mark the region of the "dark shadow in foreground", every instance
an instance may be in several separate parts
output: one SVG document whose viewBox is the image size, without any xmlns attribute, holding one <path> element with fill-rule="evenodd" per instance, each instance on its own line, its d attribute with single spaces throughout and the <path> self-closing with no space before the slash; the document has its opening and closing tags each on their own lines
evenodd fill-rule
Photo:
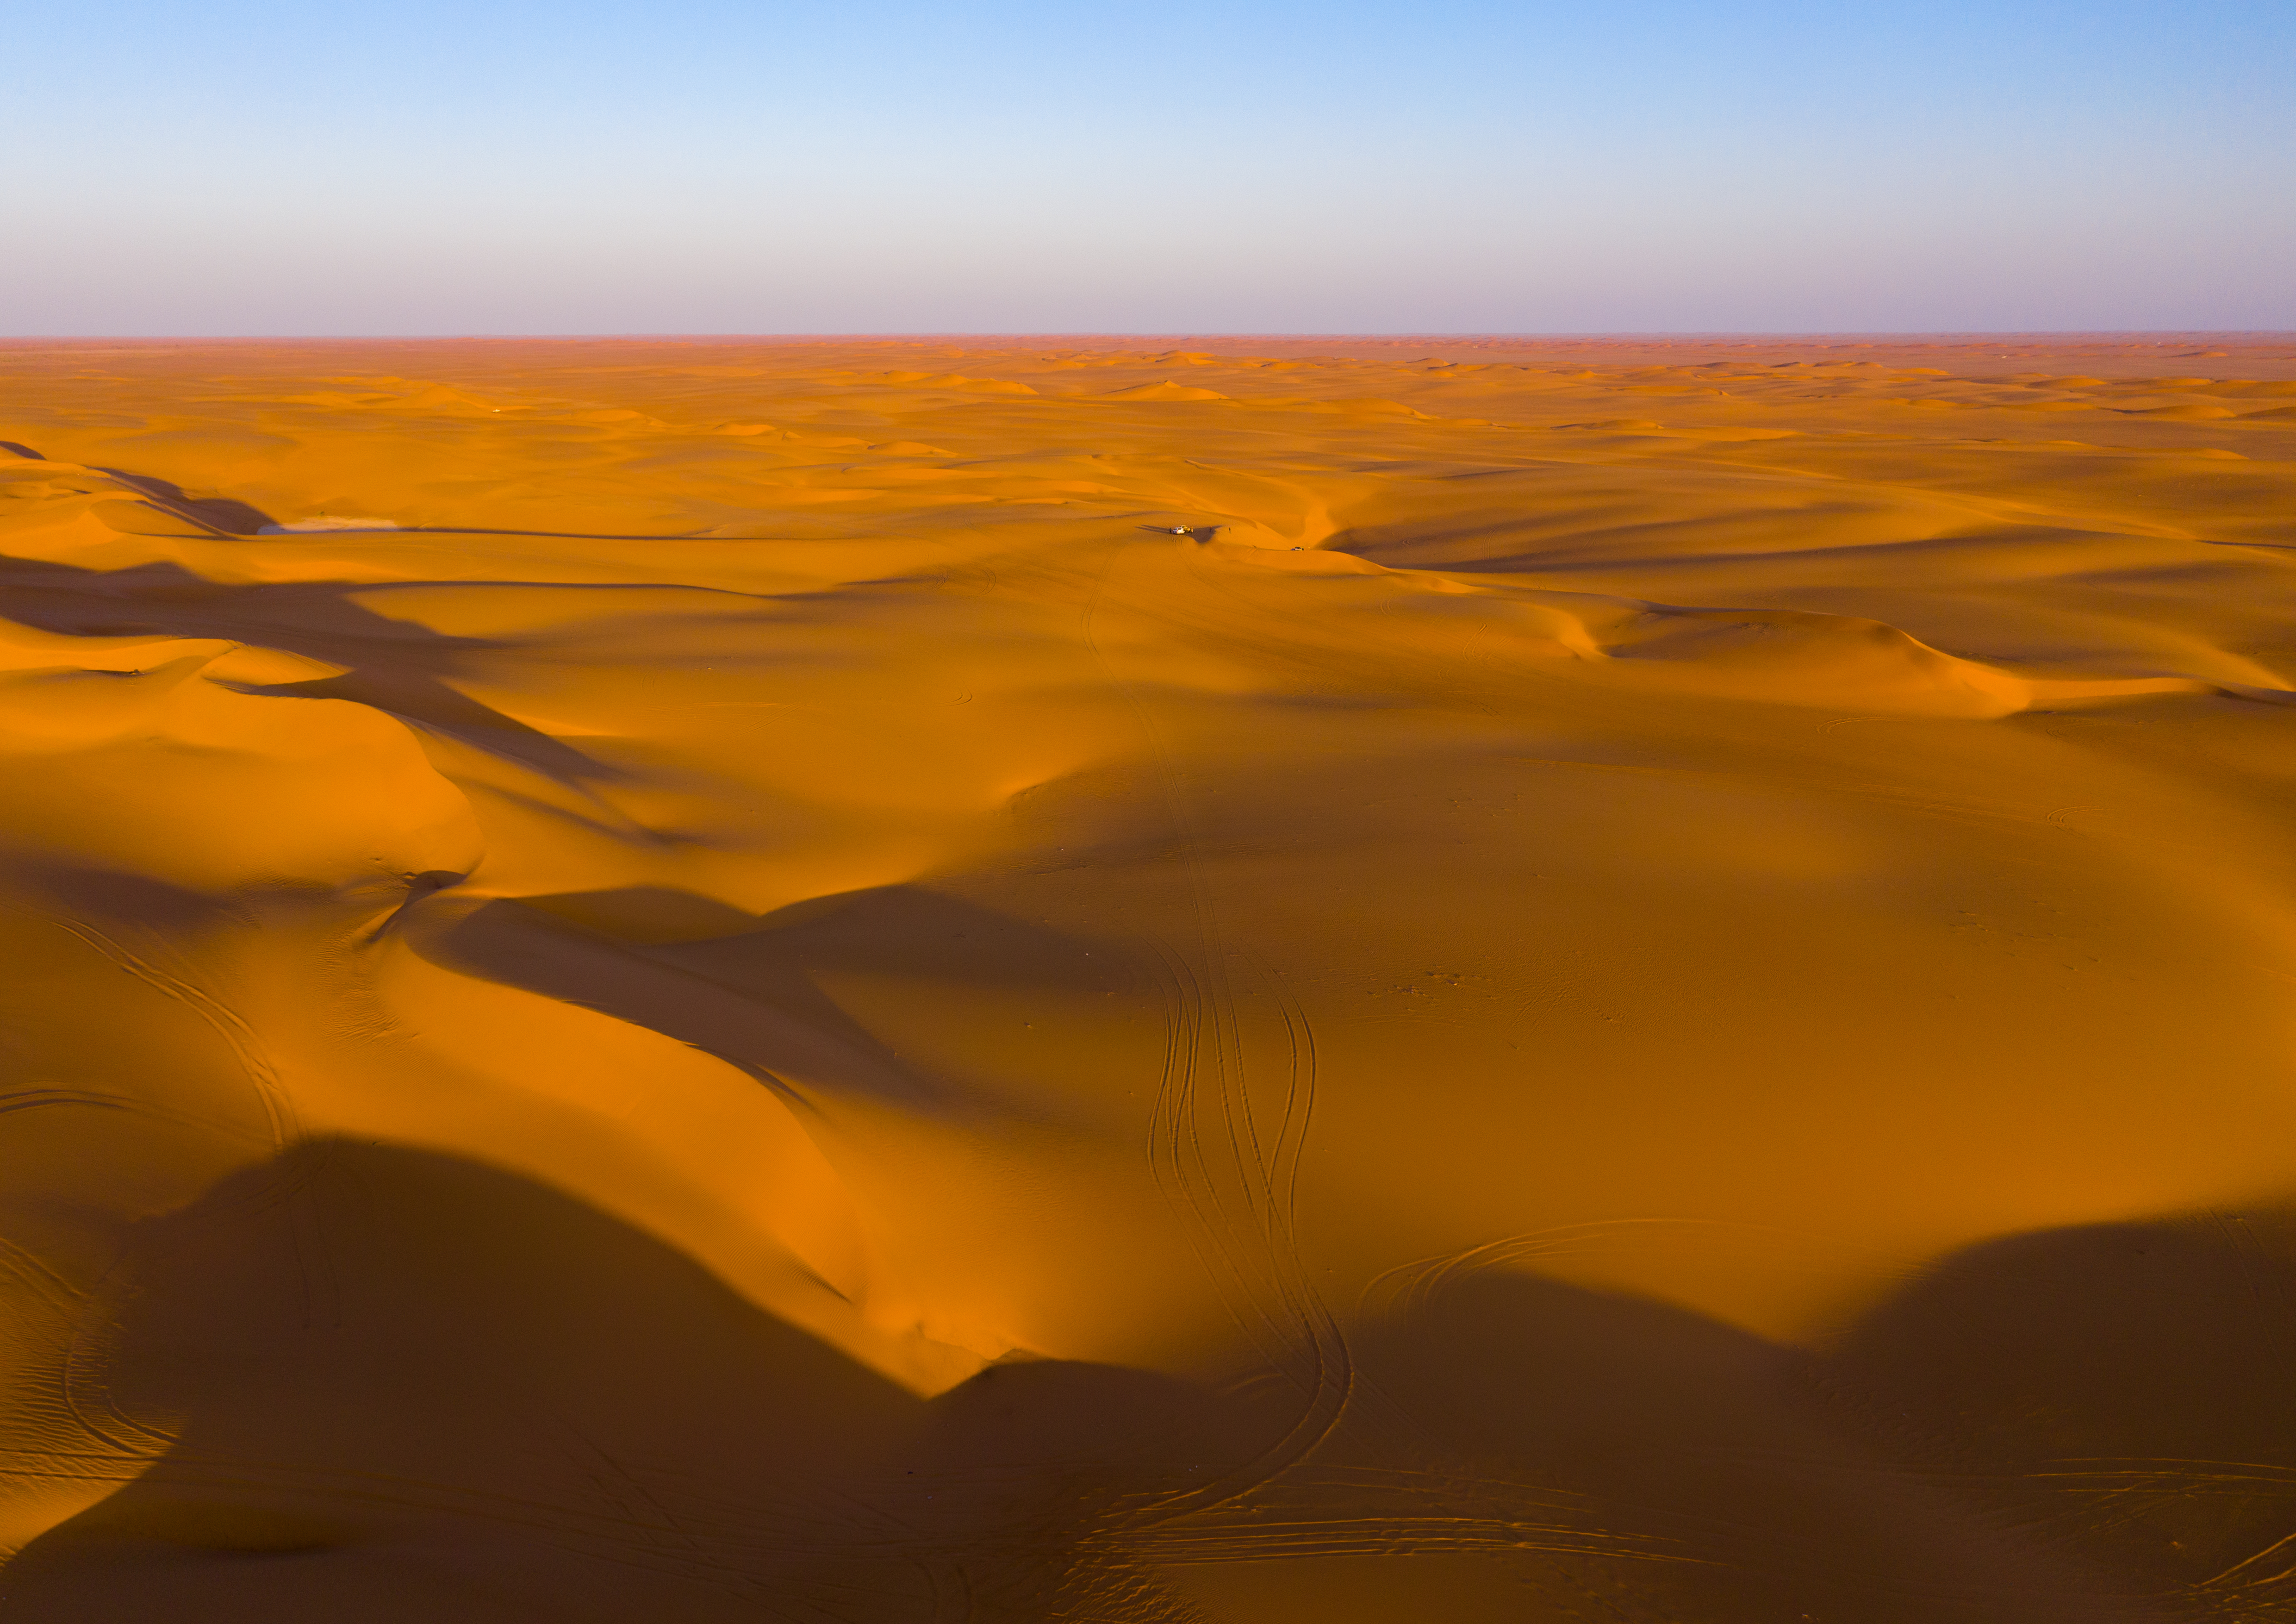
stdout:
<svg viewBox="0 0 2296 1624">
<path fill-rule="evenodd" d="M 1514 1275 L 1457 1276 L 1352 1328 L 1357 1382 L 1339 1426 L 1272 1481 L 1250 1472 L 1300 1408 L 1275 1380 L 1219 1392 L 1140 1371 L 1054 1361 L 1002 1365 L 923 1401 L 735 1296 L 674 1249 L 561 1193 L 468 1161 L 357 1142 L 310 1141 L 141 1228 L 113 1295 L 93 1305 L 68 1401 L 87 1415 L 112 1407 L 176 1439 L 145 1475 L 32 1544 L 0 1579 L 0 1620 L 475 1624 L 754 1620 L 1381 1619 L 1714 1620 L 1720 1624 L 2102 1624 L 2286 1617 L 2296 1486 L 2287 1350 L 2296 1346 L 2296 1254 L 2281 1219 L 2173 1222 L 2021 1236 L 1954 1258 L 1820 1358 L 1678 1310 Z"/>
</svg>

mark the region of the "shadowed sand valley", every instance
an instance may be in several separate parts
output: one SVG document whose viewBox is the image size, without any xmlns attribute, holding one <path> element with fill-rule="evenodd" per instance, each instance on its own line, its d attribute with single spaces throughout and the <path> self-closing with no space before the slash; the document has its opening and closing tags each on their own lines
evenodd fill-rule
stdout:
<svg viewBox="0 0 2296 1624">
<path fill-rule="evenodd" d="M 2206 338 L 1904 340 L 931 340 L 13 344 L 0 358 L 0 1621 L 1119 1623 L 2264 1624 L 2296 1599 L 2296 344 Z"/>
</svg>

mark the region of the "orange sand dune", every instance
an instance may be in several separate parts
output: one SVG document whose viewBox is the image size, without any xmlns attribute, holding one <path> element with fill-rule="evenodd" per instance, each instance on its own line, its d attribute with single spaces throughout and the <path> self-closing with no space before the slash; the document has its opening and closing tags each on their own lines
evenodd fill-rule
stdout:
<svg viewBox="0 0 2296 1624">
<path fill-rule="evenodd" d="M 993 1620 L 2150 1624 L 2296 1614 L 2296 343 L 2157 340 L 568 342 L 16 344 L 0 359 L 0 947 L 6 958 L 0 1198 L 0 1621 Z"/>
</svg>

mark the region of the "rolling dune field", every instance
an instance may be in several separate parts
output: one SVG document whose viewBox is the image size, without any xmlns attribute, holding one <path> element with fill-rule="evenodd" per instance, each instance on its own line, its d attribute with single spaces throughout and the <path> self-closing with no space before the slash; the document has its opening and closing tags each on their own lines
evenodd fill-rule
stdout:
<svg viewBox="0 0 2296 1624">
<path fill-rule="evenodd" d="M 2296 1608 L 2296 341 L 2211 337 L 1907 340 L 20 342 L 0 349 L 0 1622 L 1388 1624 L 2266 1624 Z"/>
</svg>

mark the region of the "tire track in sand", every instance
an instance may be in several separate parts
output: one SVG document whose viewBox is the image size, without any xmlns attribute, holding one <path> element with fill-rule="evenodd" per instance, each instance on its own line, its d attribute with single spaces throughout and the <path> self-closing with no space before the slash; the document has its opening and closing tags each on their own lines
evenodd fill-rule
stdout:
<svg viewBox="0 0 2296 1624">
<path fill-rule="evenodd" d="M 1085 638 L 1106 680 L 1125 703 L 1146 748 L 1179 857 L 1193 940 L 1181 946 L 1151 936 L 1165 1007 L 1166 1050 L 1144 1145 L 1151 1172 L 1242 1336 L 1298 1396 L 1299 1407 L 1281 1436 L 1246 1462 L 1185 1489 L 1147 1496 L 1124 1519 L 1132 1532 L 1232 1503 L 1306 1457 L 1335 1427 L 1354 1385 L 1353 1362 L 1341 1330 L 1307 1273 L 1298 1245 L 1298 1184 L 1315 1097 L 1316 1061 L 1313 1026 L 1274 966 L 1226 947 L 1216 898 L 1198 857 L 1203 839 L 1169 750 L 1148 707 L 1108 657 L 1095 631 L 1117 560 L 1143 545 L 1119 539 L 1104 562 L 1083 616 Z M 1263 1136 L 1252 1100 L 1251 1043 L 1230 972 L 1238 960 L 1247 963 L 1282 1024 L 1285 1058 L 1283 1103 L 1273 1136 Z"/>
</svg>

